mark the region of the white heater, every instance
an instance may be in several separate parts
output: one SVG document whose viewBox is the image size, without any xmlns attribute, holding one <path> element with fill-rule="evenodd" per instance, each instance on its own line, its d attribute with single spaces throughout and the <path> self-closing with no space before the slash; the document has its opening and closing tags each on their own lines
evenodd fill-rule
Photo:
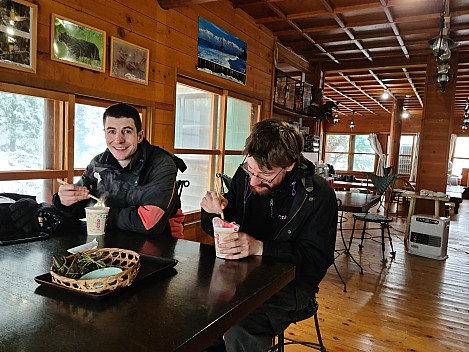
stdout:
<svg viewBox="0 0 469 352">
<path fill-rule="evenodd" d="M 413 215 L 411 219 L 410 234 L 410 241 L 408 253 L 425 257 L 438 260 L 444 260 L 448 258 L 447 253 L 450 219 L 445 217 L 438 217 L 440 218 L 422 215 Z"/>
</svg>

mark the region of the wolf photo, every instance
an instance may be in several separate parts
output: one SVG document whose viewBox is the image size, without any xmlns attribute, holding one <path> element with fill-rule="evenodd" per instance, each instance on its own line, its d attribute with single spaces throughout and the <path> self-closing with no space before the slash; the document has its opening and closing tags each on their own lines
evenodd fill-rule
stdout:
<svg viewBox="0 0 469 352">
<path fill-rule="evenodd" d="M 62 62 L 102 72 L 105 72 L 105 64 L 106 32 L 81 23 L 53 14 L 51 29 L 52 33 L 51 52 L 51 59 Z"/>
<path fill-rule="evenodd" d="M 146 85 L 148 84 L 149 60 L 149 50 L 131 43 L 127 42 L 115 37 L 111 37 L 111 59 L 110 76 Z"/>
<path fill-rule="evenodd" d="M 37 19 L 37 5 L 21 0 L 0 0 L 0 66 L 34 73 L 36 69 Z"/>
</svg>

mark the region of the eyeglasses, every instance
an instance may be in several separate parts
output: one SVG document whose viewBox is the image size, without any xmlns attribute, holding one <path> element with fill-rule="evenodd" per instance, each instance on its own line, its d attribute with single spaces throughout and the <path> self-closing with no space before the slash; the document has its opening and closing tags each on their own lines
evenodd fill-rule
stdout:
<svg viewBox="0 0 469 352">
<path fill-rule="evenodd" d="M 281 168 L 280 170 L 272 179 L 268 180 L 258 175 L 256 175 L 251 171 L 248 168 L 248 164 L 249 163 L 245 162 L 241 164 L 240 165 L 241 168 L 248 176 L 257 178 L 260 181 L 264 183 L 271 184 L 278 176 L 284 169 L 285 168 Z"/>
</svg>

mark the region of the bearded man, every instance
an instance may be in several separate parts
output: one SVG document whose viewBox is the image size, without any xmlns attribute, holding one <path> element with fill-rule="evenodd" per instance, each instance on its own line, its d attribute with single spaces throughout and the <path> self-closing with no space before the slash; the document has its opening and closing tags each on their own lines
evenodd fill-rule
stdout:
<svg viewBox="0 0 469 352">
<path fill-rule="evenodd" d="M 335 193 L 324 179 L 315 174 L 313 164 L 301 155 L 304 142 L 301 134 L 286 122 L 270 119 L 256 123 L 246 141 L 243 153 L 245 157 L 232 179 L 229 190 L 221 201 L 215 192 L 208 192 L 201 201 L 202 215 L 202 228 L 213 237 L 212 219 L 223 212 L 225 219 L 240 225 L 240 231 L 230 235 L 220 247 L 227 259 L 235 260 L 254 255 L 273 258 L 275 260 L 293 263 L 296 267 L 295 279 L 241 322 L 225 332 L 223 338 L 214 343 L 207 351 L 249 352 L 266 351 L 272 344 L 273 337 L 284 331 L 307 306 L 318 290 L 319 283 L 325 275 L 329 266 L 333 264 L 338 212 Z"/>
</svg>

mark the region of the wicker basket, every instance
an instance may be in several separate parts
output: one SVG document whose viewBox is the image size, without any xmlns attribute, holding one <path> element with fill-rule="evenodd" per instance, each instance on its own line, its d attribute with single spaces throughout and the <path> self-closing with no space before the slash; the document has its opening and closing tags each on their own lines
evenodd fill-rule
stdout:
<svg viewBox="0 0 469 352">
<path fill-rule="evenodd" d="M 101 254 L 100 258 L 106 265 L 106 267 L 117 267 L 123 270 L 121 273 L 103 278 L 84 280 L 73 279 L 62 276 L 53 271 L 52 267 L 50 273 L 52 277 L 52 281 L 57 284 L 76 290 L 89 293 L 100 293 L 104 291 L 111 291 L 121 287 L 130 286 L 132 282 L 138 274 L 140 267 L 140 258 L 139 254 L 133 251 L 119 248 L 102 248 L 83 252 L 83 254 L 99 253 Z"/>
</svg>

